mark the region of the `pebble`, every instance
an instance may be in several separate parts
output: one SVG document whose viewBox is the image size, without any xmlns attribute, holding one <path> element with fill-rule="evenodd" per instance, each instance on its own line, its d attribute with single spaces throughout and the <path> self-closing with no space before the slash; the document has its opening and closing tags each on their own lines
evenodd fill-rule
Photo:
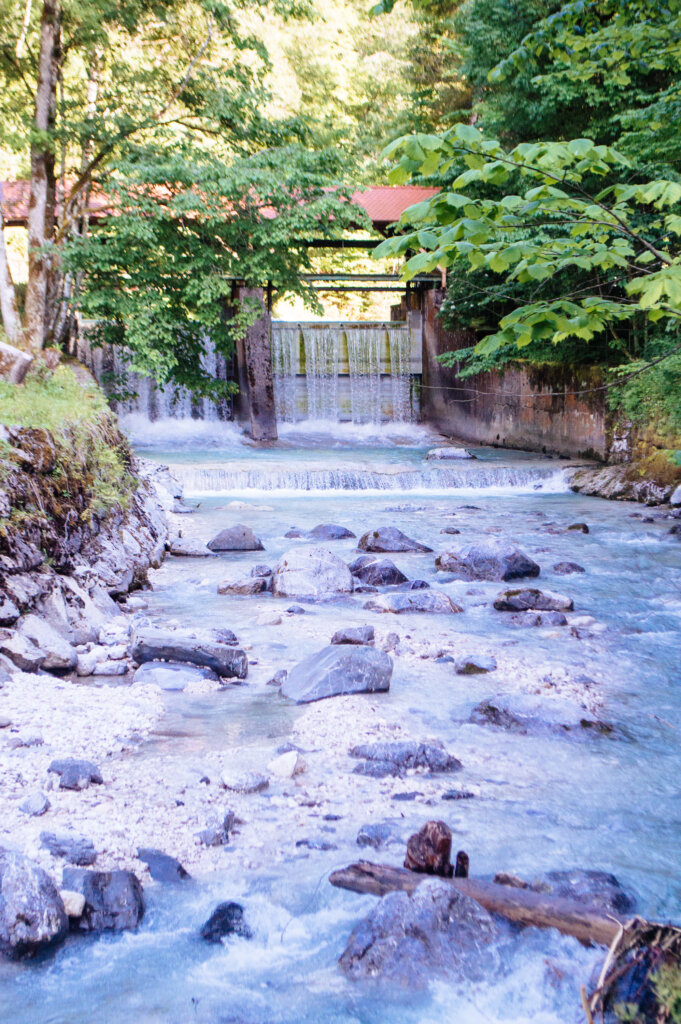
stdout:
<svg viewBox="0 0 681 1024">
<path fill-rule="evenodd" d="M 20 806 L 20 810 L 27 815 L 37 817 L 43 815 L 51 806 L 50 801 L 44 793 L 37 791 L 27 797 Z"/>
</svg>

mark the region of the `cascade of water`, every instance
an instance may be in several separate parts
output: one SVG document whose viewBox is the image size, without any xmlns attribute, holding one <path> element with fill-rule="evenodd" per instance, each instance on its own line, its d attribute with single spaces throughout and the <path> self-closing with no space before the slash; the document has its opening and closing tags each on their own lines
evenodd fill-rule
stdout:
<svg viewBox="0 0 681 1024">
<path fill-rule="evenodd" d="M 353 423 L 380 423 L 382 419 L 381 398 L 381 349 L 385 339 L 385 331 L 377 328 L 355 328 L 346 330 L 349 366 L 351 405 L 351 418 Z"/>
<path fill-rule="evenodd" d="M 430 467 L 419 469 L 394 471 L 387 467 L 381 470 L 341 465 L 332 469 L 313 467 L 290 467 L 219 465 L 198 467 L 179 465 L 172 469 L 188 493 L 232 493 L 248 491 L 355 491 L 424 492 L 436 490 L 476 491 L 497 490 L 532 490 L 541 485 L 544 490 L 563 492 L 569 488 L 564 471 L 548 467 L 486 466 L 477 463 L 469 467 Z"/>
<path fill-rule="evenodd" d="M 408 422 L 412 420 L 412 412 L 410 378 L 410 337 L 409 328 L 389 328 L 388 335 L 391 380 L 392 404 L 392 419 L 396 422 Z"/>
<path fill-rule="evenodd" d="M 306 386 L 307 400 L 307 418 L 311 420 L 321 420 L 337 422 L 339 418 L 338 405 L 338 385 L 340 333 L 336 327 L 307 327 L 302 331 L 305 355 Z"/>
<path fill-rule="evenodd" d="M 280 422 L 293 423 L 298 419 L 297 387 L 297 376 L 299 372 L 300 340 L 300 329 L 296 327 L 272 327 L 272 352 L 276 416 Z"/>
</svg>

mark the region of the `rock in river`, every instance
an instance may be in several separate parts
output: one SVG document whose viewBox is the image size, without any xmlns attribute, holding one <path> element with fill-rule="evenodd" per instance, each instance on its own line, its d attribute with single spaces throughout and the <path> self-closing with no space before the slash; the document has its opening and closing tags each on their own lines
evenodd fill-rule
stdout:
<svg viewBox="0 0 681 1024">
<path fill-rule="evenodd" d="M 374 643 L 375 633 L 373 626 L 361 626 L 359 627 L 345 627 L 335 632 L 330 641 L 332 645 L 369 645 Z"/>
<path fill-rule="evenodd" d="M 540 573 L 540 566 L 517 548 L 500 540 L 491 539 L 486 541 L 464 546 L 441 553 L 436 559 L 436 569 L 453 573 L 457 578 L 472 581 L 507 581 L 527 577 L 537 577 Z"/>
<path fill-rule="evenodd" d="M 141 665 L 136 671 L 133 678 L 133 684 L 154 684 L 166 691 L 183 691 L 190 683 L 208 680 L 217 681 L 218 677 L 211 669 L 193 665 L 173 662 L 155 661 L 149 661 Z"/>
<path fill-rule="evenodd" d="M 425 590 L 398 592 L 393 592 L 381 595 L 371 599 L 362 606 L 366 609 L 385 613 L 390 612 L 398 614 L 413 612 L 426 613 L 440 613 L 447 614 L 460 613 L 464 610 L 452 601 L 447 595 L 440 591 L 429 589 Z"/>
<path fill-rule="evenodd" d="M 543 591 L 533 588 L 525 588 L 505 591 L 499 594 L 494 602 L 494 607 L 497 611 L 510 612 L 539 611 L 550 611 L 563 612 L 573 610 L 574 606 L 572 599 L 563 595 L 548 591 Z"/>
<path fill-rule="evenodd" d="M 252 596 L 269 591 L 270 585 L 271 577 L 257 576 L 244 577 L 246 578 L 228 579 L 220 582 L 217 587 L 217 593 L 223 595 L 228 594 L 244 596 Z"/>
<path fill-rule="evenodd" d="M 244 916 L 244 908 L 236 902 L 225 902 L 218 905 L 209 918 L 204 924 L 200 931 L 201 937 L 206 941 L 213 943 L 220 943 L 222 939 L 230 935 L 235 935 L 248 939 L 252 938 L 252 932 L 246 923 Z"/>
<path fill-rule="evenodd" d="M 576 573 L 585 573 L 585 569 L 577 563 L 567 561 L 563 562 L 559 562 L 553 566 L 553 571 L 560 575 L 568 575 Z"/>
<path fill-rule="evenodd" d="M 151 626 L 137 626 L 133 633 L 132 640 L 132 656 L 140 664 L 151 661 L 163 660 L 193 664 L 210 668 L 220 677 L 244 679 L 248 672 L 248 660 L 244 651 L 234 646 L 238 640 L 229 630 L 207 632 L 174 630 L 166 630 Z"/>
<path fill-rule="evenodd" d="M 358 543 L 358 549 L 369 552 L 431 552 L 432 548 L 426 546 L 410 538 L 397 528 L 393 527 L 381 527 L 363 534 Z"/>
<path fill-rule="evenodd" d="M 351 538 L 356 536 L 353 532 L 344 527 L 334 524 L 320 524 L 310 531 L 309 536 L 316 540 L 324 541 Z"/>
<path fill-rule="evenodd" d="M 411 896 L 403 892 L 393 892 L 383 897 L 370 913 L 353 931 L 339 962 L 344 973 L 354 980 L 377 979 L 405 988 L 424 987 L 433 976 L 446 976 L 460 980 L 480 980 L 495 970 L 496 962 L 492 945 L 499 934 L 499 929 L 490 914 L 472 899 L 459 892 L 443 879 L 433 878 L 422 881 Z"/>
<path fill-rule="evenodd" d="M 311 598 L 323 597 L 337 593 L 350 593 L 353 588 L 352 576 L 345 562 L 326 548 L 318 546 L 303 548 L 296 548 L 285 553 L 277 565 L 273 579 L 273 592 L 276 597 Z"/>
<path fill-rule="evenodd" d="M 0 952 L 12 958 L 32 955 L 66 937 L 69 925 L 63 902 L 51 878 L 40 866 L 18 853 L 0 847 Z"/>
<path fill-rule="evenodd" d="M 460 656 L 455 659 L 454 667 L 457 675 L 469 675 L 489 673 L 497 669 L 497 664 L 496 659 L 490 655 L 469 655 Z"/>
<path fill-rule="evenodd" d="M 85 898 L 85 905 L 77 926 L 80 930 L 98 932 L 109 930 L 117 931 L 135 929 L 143 918 L 144 912 L 144 901 L 142 885 L 131 871 L 119 870 L 108 872 L 91 871 L 84 868 L 66 868 L 63 872 L 62 881 L 63 887 L 71 891 L 81 893 Z"/>
<path fill-rule="evenodd" d="M 264 550 L 263 544 L 256 536 L 250 527 L 242 524 L 238 524 L 223 530 L 207 544 L 210 551 L 216 552 L 235 551 L 249 551 Z"/>
<path fill-rule="evenodd" d="M 402 775 L 409 769 L 424 769 L 431 773 L 459 771 L 462 767 L 461 762 L 447 751 L 439 742 L 423 742 L 411 740 L 404 741 L 364 743 L 353 747 L 349 752 L 351 757 L 361 759 L 361 764 L 356 767 L 355 773 L 380 777 L 388 775 Z M 372 770 L 372 766 L 376 766 L 376 770 Z"/>
<path fill-rule="evenodd" d="M 440 447 L 429 450 L 426 455 L 426 460 L 433 460 L 442 461 L 474 459 L 477 457 L 464 447 L 449 446 L 444 447 Z"/>
<path fill-rule="evenodd" d="M 301 661 L 291 670 L 281 689 L 282 695 L 299 703 L 306 703 L 334 696 L 366 692 L 388 691 L 393 668 L 392 659 L 385 653 L 368 646 L 331 645 Z"/>
<path fill-rule="evenodd" d="M 350 564 L 349 568 L 352 575 L 363 583 L 370 586 L 379 586 L 396 585 L 408 582 L 407 576 L 389 559 L 380 559 L 370 555 L 361 555 Z"/>
</svg>

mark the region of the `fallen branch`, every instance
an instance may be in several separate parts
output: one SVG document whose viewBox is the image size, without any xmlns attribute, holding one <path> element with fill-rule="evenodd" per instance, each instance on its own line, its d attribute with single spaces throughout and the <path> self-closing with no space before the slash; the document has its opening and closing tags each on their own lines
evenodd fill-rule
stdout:
<svg viewBox="0 0 681 1024">
<path fill-rule="evenodd" d="M 515 923 L 542 928 L 554 928 L 587 944 L 610 946 L 622 932 L 626 919 L 618 915 L 605 913 L 599 908 L 575 901 L 470 878 L 447 878 L 442 880 L 476 901 L 489 912 L 500 915 Z M 357 892 L 382 896 L 393 891 L 404 891 L 411 894 L 420 883 L 428 876 L 392 866 L 361 861 L 331 874 L 329 880 L 334 886 Z"/>
</svg>

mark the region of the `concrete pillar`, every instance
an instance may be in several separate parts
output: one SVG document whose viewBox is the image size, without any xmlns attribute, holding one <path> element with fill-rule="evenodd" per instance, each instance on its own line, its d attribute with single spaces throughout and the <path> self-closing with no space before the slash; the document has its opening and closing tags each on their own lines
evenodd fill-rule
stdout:
<svg viewBox="0 0 681 1024">
<path fill-rule="evenodd" d="M 238 379 L 241 395 L 241 407 L 247 403 L 251 437 L 258 441 L 272 441 L 278 438 L 274 397 L 273 374 L 270 343 L 271 318 L 265 304 L 263 290 L 238 286 L 235 297 L 238 302 L 259 303 L 263 313 L 247 330 L 245 335 L 237 344 Z"/>
</svg>

